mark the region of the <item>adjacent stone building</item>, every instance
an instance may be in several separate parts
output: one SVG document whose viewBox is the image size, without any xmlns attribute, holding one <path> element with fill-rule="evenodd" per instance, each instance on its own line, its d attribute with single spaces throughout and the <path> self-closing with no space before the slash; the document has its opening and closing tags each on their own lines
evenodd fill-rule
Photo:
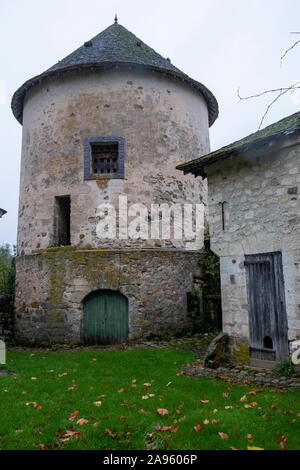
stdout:
<svg viewBox="0 0 300 470">
<path fill-rule="evenodd" d="M 212 250 L 220 257 L 222 293 L 223 331 L 231 336 L 231 351 L 238 360 L 249 361 L 249 352 L 252 359 L 282 360 L 288 358 L 290 343 L 300 338 L 300 125 L 300 113 L 297 113 L 239 141 L 194 160 L 177 166 L 186 174 L 190 173 L 196 176 L 207 177 L 208 186 L 209 224 Z"/>
<path fill-rule="evenodd" d="M 188 251 L 184 242 L 174 239 L 147 239 L 116 236 L 111 240 L 97 237 L 97 226 L 103 215 L 96 208 L 105 203 L 118 207 L 119 195 L 126 197 L 129 206 L 138 203 L 149 204 L 198 203 L 206 200 L 206 183 L 189 175 L 184 177 L 174 168 L 179 164 L 209 152 L 209 127 L 218 116 L 218 105 L 212 93 L 203 85 L 187 76 L 122 26 L 115 23 L 44 73 L 27 81 L 13 96 L 12 107 L 15 117 L 23 126 L 18 235 L 18 255 L 16 271 L 15 331 L 17 340 L 32 343 L 96 343 L 122 341 L 172 331 L 180 331 L 189 325 L 187 317 L 187 293 L 196 289 L 201 275 L 202 254 Z"/>
</svg>

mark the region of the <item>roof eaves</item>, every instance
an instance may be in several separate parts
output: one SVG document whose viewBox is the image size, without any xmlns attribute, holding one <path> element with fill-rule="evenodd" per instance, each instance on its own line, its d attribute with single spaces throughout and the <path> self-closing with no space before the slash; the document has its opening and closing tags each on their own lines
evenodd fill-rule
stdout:
<svg viewBox="0 0 300 470">
<path fill-rule="evenodd" d="M 299 118 L 296 120 L 296 124 L 276 132 L 274 132 L 264 136 L 262 131 L 258 131 L 258 132 L 227 146 L 203 156 L 185 163 L 176 166 L 177 170 L 182 170 L 185 174 L 187 173 L 200 174 L 201 176 L 205 173 L 203 169 L 208 166 L 218 161 L 222 161 L 231 156 L 239 155 L 259 150 L 261 148 L 267 145 L 273 140 L 280 140 L 295 133 L 300 132 L 300 112 L 295 114 L 299 114 Z M 276 128 L 277 123 L 273 125 L 265 129 L 273 127 Z M 288 122 L 288 118 L 284 119 Z M 255 140 L 255 134 L 257 137 Z"/>
<path fill-rule="evenodd" d="M 28 91 L 36 85 L 48 78 L 74 71 L 77 71 L 85 69 L 104 69 L 118 67 L 123 67 L 141 69 L 151 70 L 162 73 L 188 84 L 200 92 L 204 98 L 208 106 L 209 122 L 210 127 L 215 121 L 219 114 L 218 102 L 212 92 L 201 83 L 194 80 L 183 73 L 151 65 L 126 62 L 110 62 L 97 63 L 91 63 L 69 66 L 64 68 L 51 71 L 47 71 L 26 81 L 13 95 L 11 105 L 13 113 L 17 120 L 22 124 L 24 99 Z"/>
</svg>

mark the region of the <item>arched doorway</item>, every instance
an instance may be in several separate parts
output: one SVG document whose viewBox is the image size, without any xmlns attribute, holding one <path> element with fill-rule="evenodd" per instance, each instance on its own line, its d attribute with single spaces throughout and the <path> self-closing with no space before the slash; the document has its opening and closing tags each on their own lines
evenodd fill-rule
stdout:
<svg viewBox="0 0 300 470">
<path fill-rule="evenodd" d="M 84 299 L 83 306 L 83 335 L 85 344 L 117 344 L 128 341 L 128 299 L 118 291 L 106 290 L 99 290 L 90 294 Z"/>
</svg>

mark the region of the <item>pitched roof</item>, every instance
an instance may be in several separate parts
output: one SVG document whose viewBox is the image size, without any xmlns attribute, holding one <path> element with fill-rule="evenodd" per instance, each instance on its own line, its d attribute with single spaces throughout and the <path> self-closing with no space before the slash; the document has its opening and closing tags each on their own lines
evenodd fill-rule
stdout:
<svg viewBox="0 0 300 470">
<path fill-rule="evenodd" d="M 176 168 L 185 172 L 183 173 L 192 173 L 196 176 L 198 175 L 205 176 L 204 172 L 204 168 L 214 163 L 225 159 L 231 156 L 245 154 L 260 149 L 269 144 L 270 140 L 276 139 L 280 140 L 296 132 L 300 132 L 300 111 L 283 119 L 267 127 L 229 145 L 223 147 L 213 152 L 177 166 Z"/>
<path fill-rule="evenodd" d="M 171 64 L 170 60 L 164 58 L 148 46 L 120 24 L 113 24 L 52 67 L 47 70 L 43 73 L 29 80 L 25 83 L 15 93 L 12 100 L 12 110 L 17 120 L 22 124 L 23 102 L 28 90 L 48 77 L 69 71 L 91 67 L 95 68 L 106 68 L 116 65 L 138 67 L 163 73 L 187 83 L 200 92 L 205 98 L 208 108 L 210 125 L 212 125 L 218 115 L 218 104 L 214 96 L 205 86 L 189 77 Z"/>
</svg>

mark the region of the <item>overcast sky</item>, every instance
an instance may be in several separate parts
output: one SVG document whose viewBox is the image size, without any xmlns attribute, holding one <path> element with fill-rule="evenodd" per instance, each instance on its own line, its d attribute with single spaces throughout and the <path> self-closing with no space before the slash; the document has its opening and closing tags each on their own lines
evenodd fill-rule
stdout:
<svg viewBox="0 0 300 470">
<path fill-rule="evenodd" d="M 237 89 L 240 85 L 241 95 L 249 95 L 268 89 L 288 86 L 300 79 L 300 46 L 290 52 L 280 68 L 280 56 L 300 37 L 289 33 L 300 30 L 300 0 L 172 0 L 52 0 L 48 2 L 40 0 L 0 0 L 0 139 L 1 145 L 0 206 L 9 212 L 0 221 L 0 243 L 14 244 L 16 240 L 21 139 L 22 128 L 12 115 L 10 103 L 14 91 L 28 79 L 44 71 L 88 40 L 113 23 L 114 15 L 117 11 L 120 23 L 165 57 L 170 57 L 173 64 L 193 78 L 203 83 L 215 94 L 220 106 L 220 116 L 210 130 L 212 149 L 216 149 L 256 131 L 266 107 L 271 100 L 271 96 L 238 103 Z M 300 93 L 290 93 L 273 105 L 263 125 L 267 125 L 299 110 Z"/>
</svg>

